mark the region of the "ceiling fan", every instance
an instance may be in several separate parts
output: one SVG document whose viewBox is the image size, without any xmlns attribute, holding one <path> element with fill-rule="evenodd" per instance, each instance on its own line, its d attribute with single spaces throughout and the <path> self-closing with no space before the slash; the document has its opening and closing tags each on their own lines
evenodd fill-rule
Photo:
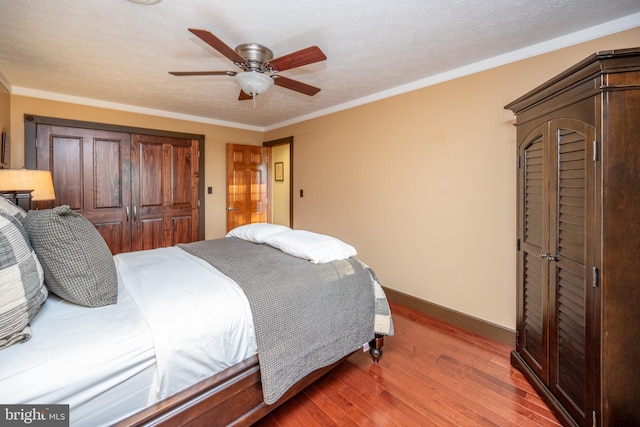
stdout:
<svg viewBox="0 0 640 427">
<path fill-rule="evenodd" d="M 169 73 L 176 76 L 221 75 L 233 76 L 241 88 L 239 100 L 251 99 L 263 93 L 275 84 L 288 89 L 311 96 L 315 95 L 321 89 L 280 75 L 279 72 L 321 61 L 326 60 L 326 56 L 316 45 L 273 59 L 273 54 L 271 50 L 259 44 L 254 43 L 242 44 L 233 49 L 207 30 L 188 28 L 191 32 L 230 60 L 243 71 L 239 72 L 231 71 L 170 71 Z"/>
</svg>

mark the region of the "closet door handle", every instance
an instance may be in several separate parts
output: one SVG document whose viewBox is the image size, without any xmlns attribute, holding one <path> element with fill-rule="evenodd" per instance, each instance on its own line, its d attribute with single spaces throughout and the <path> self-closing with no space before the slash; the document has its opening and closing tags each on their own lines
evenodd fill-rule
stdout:
<svg viewBox="0 0 640 427">
<path fill-rule="evenodd" d="M 558 261 L 559 259 L 559 257 L 554 255 L 552 255 L 545 253 L 541 253 L 539 256 L 541 259 L 546 260 L 550 262 Z"/>
<path fill-rule="evenodd" d="M 137 206 L 134 206 L 133 209 L 133 221 L 136 222 L 137 222 L 138 218 L 137 220 Z"/>
<path fill-rule="evenodd" d="M 227 207 L 228 211 L 235 211 L 238 209 L 234 207 L 228 207 L 228 209 Z"/>
<path fill-rule="evenodd" d="M 129 206 L 126 206 L 126 222 L 129 222 L 130 217 L 130 213 Z"/>
</svg>

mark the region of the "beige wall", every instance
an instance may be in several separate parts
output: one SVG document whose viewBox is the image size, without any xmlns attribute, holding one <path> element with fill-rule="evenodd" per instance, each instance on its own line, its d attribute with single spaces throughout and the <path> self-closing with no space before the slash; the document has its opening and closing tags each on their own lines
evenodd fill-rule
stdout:
<svg viewBox="0 0 640 427">
<path fill-rule="evenodd" d="M 24 166 L 24 114 L 61 118 L 154 129 L 205 135 L 205 187 L 209 186 L 213 187 L 213 195 L 205 194 L 205 238 L 223 237 L 226 232 L 226 216 L 225 183 L 226 179 L 225 148 L 227 143 L 258 145 L 263 143 L 263 133 L 213 125 L 105 109 L 15 95 L 11 97 L 12 167 L 18 168 Z"/>
<path fill-rule="evenodd" d="M 504 105 L 595 51 L 640 46 L 640 27 L 625 32 L 326 116 L 264 133 L 11 95 L 10 103 L 11 167 L 23 166 L 24 114 L 29 114 L 201 134 L 206 136 L 206 186 L 212 186 L 215 194 L 206 196 L 206 238 L 222 237 L 225 232 L 225 143 L 254 144 L 291 136 L 295 137 L 294 206 L 294 227 L 335 235 L 355 246 L 361 259 L 372 266 L 385 286 L 508 328 L 515 328 L 515 134 L 513 114 L 503 109 Z M 4 108 L 8 101 L 0 94 L 0 107 Z M 305 189 L 304 198 L 297 197 L 298 189 Z"/>
<path fill-rule="evenodd" d="M 356 247 L 360 258 L 371 266 L 385 286 L 511 329 L 515 328 L 515 243 L 516 156 L 514 116 L 502 107 L 595 51 L 640 46 L 640 28 L 628 31 L 419 90 L 268 132 L 265 139 L 270 140 L 292 135 L 295 139 L 294 162 L 294 219 L 296 227 L 338 236 Z M 304 198 L 297 197 L 298 189 L 304 189 Z"/>
<path fill-rule="evenodd" d="M 7 146 L 5 151 L 6 157 L 4 163 L 0 163 L 0 167 L 10 168 L 10 141 L 11 137 L 10 130 L 10 95 L 8 90 L 0 82 L 0 132 L 6 132 L 6 142 Z"/>
</svg>

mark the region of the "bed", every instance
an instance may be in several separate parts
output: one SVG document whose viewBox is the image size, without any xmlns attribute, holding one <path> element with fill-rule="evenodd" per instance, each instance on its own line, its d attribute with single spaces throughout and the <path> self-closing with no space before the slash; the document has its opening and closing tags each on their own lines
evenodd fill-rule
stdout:
<svg viewBox="0 0 640 427">
<path fill-rule="evenodd" d="M 15 243 L 3 243 L 19 235 L 28 241 L 19 271 L 35 285 L 24 296 L 23 323 L 8 340 L 2 307 L 7 301 L 0 300 L 0 404 L 69 404 L 71 426 L 134 425 L 250 425 L 355 351 L 370 350 L 375 361 L 381 356 L 384 335 L 393 335 L 393 326 L 386 299 L 373 271 L 356 258 L 354 248 L 332 237 L 270 224 L 251 224 L 231 231 L 227 237 L 158 249 L 120 254 L 113 257 L 88 221 L 66 207 L 26 213 L 5 202 L 0 203 L 0 252 L 15 251 Z M 5 261 L 1 267 L 0 295 L 7 295 L 5 279 L 13 274 Z M 65 288 L 56 282 L 64 274 L 72 276 Z"/>
</svg>

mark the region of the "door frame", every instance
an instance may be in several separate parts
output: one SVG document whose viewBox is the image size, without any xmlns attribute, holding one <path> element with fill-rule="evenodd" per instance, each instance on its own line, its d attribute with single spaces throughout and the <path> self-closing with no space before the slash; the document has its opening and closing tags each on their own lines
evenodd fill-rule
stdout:
<svg viewBox="0 0 640 427">
<path fill-rule="evenodd" d="M 263 142 L 262 146 L 269 147 L 288 145 L 289 147 L 289 215 L 289 224 L 291 228 L 294 228 L 294 212 L 293 208 L 294 202 L 293 194 L 294 170 L 294 137 L 292 136 Z M 269 180 L 273 179 L 270 175 Z"/>
<path fill-rule="evenodd" d="M 28 169 L 36 169 L 36 129 L 39 124 L 58 126 L 71 127 L 119 132 L 134 134 L 141 134 L 157 136 L 162 136 L 198 140 L 198 147 L 199 154 L 198 163 L 199 167 L 198 182 L 198 228 L 199 240 L 204 240 L 205 236 L 205 158 L 205 135 L 143 128 L 131 126 L 117 125 L 77 120 L 57 118 L 28 114 L 24 114 L 24 167 Z"/>
</svg>

